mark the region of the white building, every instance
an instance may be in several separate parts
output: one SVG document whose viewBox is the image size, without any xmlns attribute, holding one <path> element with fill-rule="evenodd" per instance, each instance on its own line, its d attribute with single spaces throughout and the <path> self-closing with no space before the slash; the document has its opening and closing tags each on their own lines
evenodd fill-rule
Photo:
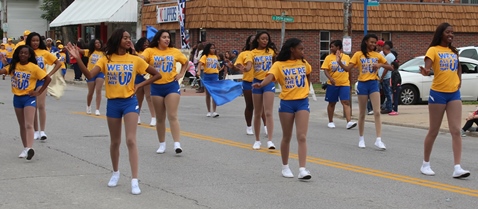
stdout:
<svg viewBox="0 0 478 209">
<path fill-rule="evenodd" d="M 23 31 L 28 30 L 33 31 L 46 36 L 46 32 L 48 29 L 48 25 L 47 20 L 41 18 L 41 16 L 44 12 L 40 8 L 40 6 L 43 2 L 43 0 L 0 0 L 2 4 L 0 8 L 2 11 L 2 23 L 5 21 L 3 9 L 4 8 L 3 3 L 7 1 L 6 18 L 7 24 L 2 24 L 2 30 L 7 31 L 7 36 L 12 38 L 15 40 L 19 40 L 20 36 L 23 36 Z"/>
</svg>

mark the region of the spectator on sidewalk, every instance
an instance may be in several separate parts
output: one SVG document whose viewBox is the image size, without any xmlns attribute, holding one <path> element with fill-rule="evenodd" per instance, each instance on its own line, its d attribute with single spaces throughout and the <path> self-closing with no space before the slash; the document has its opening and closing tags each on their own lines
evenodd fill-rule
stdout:
<svg viewBox="0 0 478 209">
<path fill-rule="evenodd" d="M 474 123 L 478 125 L 478 107 L 475 111 L 470 113 L 466 119 L 465 117 L 466 122 L 462 129 L 461 130 L 461 135 L 462 137 L 466 137 L 466 131 L 470 129 Z"/>
<path fill-rule="evenodd" d="M 398 62 L 395 61 L 390 64 L 393 66 L 394 70 L 392 71 L 391 80 L 392 89 L 393 97 L 393 105 L 392 112 L 389 113 L 389 115 L 398 115 L 398 106 L 400 102 L 401 82 L 401 76 L 399 72 L 399 66 Z"/>
<path fill-rule="evenodd" d="M 392 71 L 385 70 L 384 68 L 380 68 L 378 74 L 380 78 L 380 82 L 381 88 L 385 97 L 385 103 L 384 108 L 385 109 L 381 110 L 381 114 L 387 114 L 391 112 L 392 112 L 392 101 L 391 82 L 390 82 Z M 387 61 L 388 65 L 395 61 L 395 57 L 393 53 L 391 53 L 391 48 L 392 47 L 387 44 L 386 43 L 383 47 L 383 51 L 379 53 L 384 56 Z M 387 42 L 390 43 L 392 42 Z"/>
</svg>

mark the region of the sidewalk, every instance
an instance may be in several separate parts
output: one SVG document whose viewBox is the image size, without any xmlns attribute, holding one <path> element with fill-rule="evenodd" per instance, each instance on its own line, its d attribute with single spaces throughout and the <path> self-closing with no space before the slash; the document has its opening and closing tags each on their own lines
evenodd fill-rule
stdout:
<svg viewBox="0 0 478 209">
<path fill-rule="evenodd" d="M 424 104 L 419 105 L 400 105 L 398 109 L 399 111 L 399 115 L 393 116 L 386 114 L 381 114 L 381 120 L 383 124 L 395 125 L 400 126 L 427 129 L 429 128 L 429 124 L 428 105 Z M 459 126 L 462 127 L 465 123 L 465 119 L 469 113 L 476 110 L 476 105 L 462 105 L 462 124 Z M 440 129 L 441 132 L 449 132 L 448 127 L 448 122 L 447 117 L 445 112 Z M 358 118 L 358 114 L 359 112 L 357 103 L 354 103 L 352 107 L 352 119 L 356 121 Z M 343 113 L 340 103 L 336 108 L 335 116 L 343 118 Z M 366 115 L 365 121 L 370 122 L 374 122 L 374 118 L 373 115 Z M 467 136 L 473 136 L 478 137 L 478 132 L 467 132 Z"/>
</svg>

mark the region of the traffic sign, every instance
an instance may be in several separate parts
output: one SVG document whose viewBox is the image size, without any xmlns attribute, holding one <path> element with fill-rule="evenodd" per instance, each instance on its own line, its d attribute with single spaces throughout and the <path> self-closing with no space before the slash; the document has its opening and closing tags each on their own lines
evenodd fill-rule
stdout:
<svg viewBox="0 0 478 209">
<path fill-rule="evenodd" d="M 294 18 L 290 16 L 274 16 L 276 15 L 272 16 L 272 20 L 275 21 L 291 22 L 294 22 Z"/>
<path fill-rule="evenodd" d="M 379 0 L 368 0 L 367 6 L 379 6 Z"/>
</svg>

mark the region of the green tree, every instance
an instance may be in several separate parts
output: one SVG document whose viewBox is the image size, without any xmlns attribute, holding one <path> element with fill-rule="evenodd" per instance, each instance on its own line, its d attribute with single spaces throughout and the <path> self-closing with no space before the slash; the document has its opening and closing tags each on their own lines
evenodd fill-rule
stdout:
<svg viewBox="0 0 478 209">
<path fill-rule="evenodd" d="M 62 4 L 61 0 L 44 0 L 43 4 L 39 8 L 45 12 L 41 15 L 41 17 L 49 22 L 53 21 L 57 16 L 61 14 L 62 11 L 61 2 Z"/>
</svg>

